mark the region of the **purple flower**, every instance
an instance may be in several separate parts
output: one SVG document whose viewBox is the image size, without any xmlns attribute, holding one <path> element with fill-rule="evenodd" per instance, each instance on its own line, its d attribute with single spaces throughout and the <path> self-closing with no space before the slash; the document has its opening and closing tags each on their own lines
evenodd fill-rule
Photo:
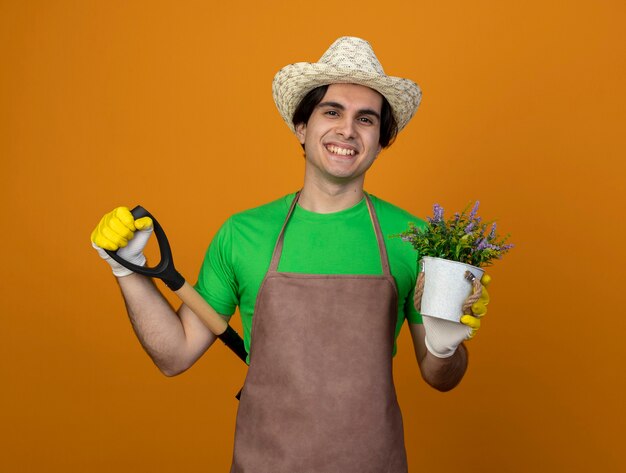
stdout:
<svg viewBox="0 0 626 473">
<path fill-rule="evenodd" d="M 477 242 L 478 244 L 476 248 L 477 251 L 481 251 L 487 248 L 488 244 L 486 239 L 482 238 Z"/>
<path fill-rule="evenodd" d="M 434 216 L 431 223 L 437 223 L 441 221 L 443 217 L 443 215 L 444 209 L 438 204 L 434 204 L 433 210 Z"/>
<path fill-rule="evenodd" d="M 476 201 L 470 213 L 469 218 L 470 221 L 474 219 L 476 215 L 479 205 L 479 201 Z"/>
<path fill-rule="evenodd" d="M 454 221 L 457 222 L 458 222 L 460 218 L 460 215 L 457 211 L 454 215 Z"/>
<path fill-rule="evenodd" d="M 491 230 L 488 236 L 488 240 L 492 240 L 495 238 L 496 234 L 496 223 L 494 222 L 491 228 Z"/>
<path fill-rule="evenodd" d="M 466 233 L 464 234 L 468 234 L 471 233 L 475 225 L 475 221 L 472 220 L 466 227 L 464 231 Z"/>
</svg>

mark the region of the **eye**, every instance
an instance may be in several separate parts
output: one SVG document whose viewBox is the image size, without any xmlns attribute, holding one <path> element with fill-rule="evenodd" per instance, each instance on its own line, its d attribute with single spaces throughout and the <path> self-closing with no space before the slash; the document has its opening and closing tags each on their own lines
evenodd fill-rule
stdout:
<svg viewBox="0 0 626 473">
<path fill-rule="evenodd" d="M 374 123 L 369 117 L 363 116 L 365 117 L 360 117 L 359 116 L 358 121 L 364 124 L 369 124 L 367 125 L 374 124 Z"/>
<path fill-rule="evenodd" d="M 326 115 L 334 117 L 339 116 L 339 113 L 335 110 L 327 110 L 325 113 Z"/>
</svg>

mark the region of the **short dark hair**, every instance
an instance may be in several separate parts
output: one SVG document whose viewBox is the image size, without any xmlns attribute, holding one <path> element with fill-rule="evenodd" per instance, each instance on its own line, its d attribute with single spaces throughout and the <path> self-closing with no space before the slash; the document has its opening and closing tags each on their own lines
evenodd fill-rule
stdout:
<svg viewBox="0 0 626 473">
<path fill-rule="evenodd" d="M 301 101 L 295 111 L 293 117 L 292 122 L 295 128 L 300 124 L 307 124 L 312 113 L 316 106 L 321 102 L 327 91 L 329 85 L 325 85 L 316 88 L 307 93 Z M 393 115 L 390 104 L 383 95 L 381 112 L 379 145 L 383 148 L 391 146 L 397 136 L 398 130 L 397 123 Z"/>
</svg>

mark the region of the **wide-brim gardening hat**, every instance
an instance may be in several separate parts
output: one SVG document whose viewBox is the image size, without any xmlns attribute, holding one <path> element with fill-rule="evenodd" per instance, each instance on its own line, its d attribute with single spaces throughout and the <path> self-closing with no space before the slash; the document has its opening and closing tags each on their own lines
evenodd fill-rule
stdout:
<svg viewBox="0 0 626 473">
<path fill-rule="evenodd" d="M 294 134 L 295 128 L 292 121 L 295 110 L 307 93 L 320 86 L 336 83 L 352 83 L 369 87 L 377 91 L 385 97 L 389 103 L 398 126 L 398 131 L 402 130 L 414 115 L 421 101 L 421 88 L 411 80 L 386 75 L 370 44 L 365 40 L 354 37 L 341 37 L 334 42 L 317 63 L 300 62 L 288 65 L 280 70 L 275 76 L 273 82 L 273 98 L 282 117 Z"/>
</svg>

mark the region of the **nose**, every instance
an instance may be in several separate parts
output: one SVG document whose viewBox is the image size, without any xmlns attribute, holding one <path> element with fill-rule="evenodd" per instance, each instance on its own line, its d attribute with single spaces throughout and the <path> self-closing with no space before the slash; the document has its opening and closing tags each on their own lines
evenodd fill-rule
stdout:
<svg viewBox="0 0 626 473">
<path fill-rule="evenodd" d="M 336 130 L 337 134 L 341 135 L 346 139 L 350 139 L 354 137 L 355 131 L 354 123 L 352 119 L 348 117 L 342 117 L 340 121 L 337 123 Z"/>
</svg>

